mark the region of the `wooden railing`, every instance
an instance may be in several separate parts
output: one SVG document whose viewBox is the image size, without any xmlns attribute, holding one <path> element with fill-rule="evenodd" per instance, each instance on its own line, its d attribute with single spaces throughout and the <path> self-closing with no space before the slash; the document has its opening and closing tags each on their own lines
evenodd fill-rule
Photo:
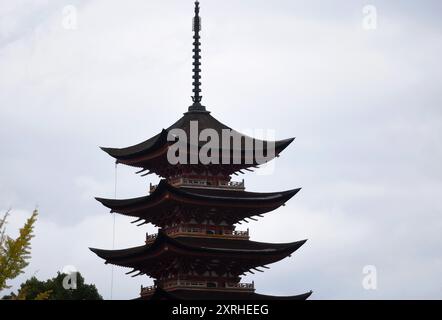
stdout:
<svg viewBox="0 0 442 320">
<path fill-rule="evenodd" d="M 241 182 L 233 181 L 228 182 L 224 182 L 220 181 L 218 185 L 221 187 L 226 187 L 234 189 L 243 189 L 245 188 L 245 184 L 243 179 Z"/>
<path fill-rule="evenodd" d="M 206 229 L 193 227 L 183 227 L 179 226 L 181 227 L 177 227 L 166 229 L 166 233 L 171 236 L 181 234 L 185 235 L 211 237 L 231 237 L 240 240 L 249 240 L 249 230 L 243 231 L 236 231 L 222 230 L 221 233 L 209 233 L 206 231 L 211 231 L 210 229 Z M 146 244 L 153 243 L 159 234 L 146 234 Z"/>
<path fill-rule="evenodd" d="M 225 283 L 225 287 L 218 286 L 218 282 L 203 281 L 181 280 L 172 280 L 168 281 L 164 281 L 161 287 L 166 290 L 181 288 L 193 289 L 223 289 L 243 291 L 254 291 L 254 282 L 250 283 Z M 145 287 L 141 286 L 141 296 L 152 295 L 157 287 L 153 285 Z"/>
<path fill-rule="evenodd" d="M 254 284 L 253 282 L 251 283 L 226 283 L 225 287 L 231 289 L 245 290 L 249 290 L 254 289 Z"/>
<path fill-rule="evenodd" d="M 207 282 L 203 281 L 199 281 L 181 280 L 174 280 L 166 282 L 163 284 L 163 288 L 166 289 L 178 287 L 191 288 L 207 288 Z"/>
<path fill-rule="evenodd" d="M 154 185 L 151 183 L 150 182 L 149 192 L 152 193 L 154 192 L 158 185 Z"/>
<path fill-rule="evenodd" d="M 143 287 L 141 284 L 141 291 L 140 295 L 143 296 L 151 294 L 155 291 L 156 287 L 157 286 L 153 286 Z"/>
<path fill-rule="evenodd" d="M 178 280 L 172 280 L 163 283 L 162 288 L 166 289 L 177 288 L 216 288 L 221 289 L 223 288 L 228 289 L 239 290 L 243 290 L 247 291 L 254 290 L 254 283 L 226 283 L 224 287 L 220 287 L 217 282 L 205 281 Z"/>
<path fill-rule="evenodd" d="M 158 235 L 159 234 L 146 234 L 146 243 L 149 243 L 154 242 Z"/>
<path fill-rule="evenodd" d="M 224 189 L 235 190 L 244 190 L 245 186 L 244 179 L 240 182 L 232 181 L 214 181 L 202 179 L 182 178 L 179 178 L 171 180 L 171 184 L 177 187 L 181 186 L 198 187 L 200 186 L 207 187 Z M 152 189 L 156 186 L 151 186 L 151 191 Z"/>
<path fill-rule="evenodd" d="M 249 230 L 245 231 L 233 231 L 232 235 L 234 236 L 241 237 L 245 237 L 249 238 Z"/>
</svg>

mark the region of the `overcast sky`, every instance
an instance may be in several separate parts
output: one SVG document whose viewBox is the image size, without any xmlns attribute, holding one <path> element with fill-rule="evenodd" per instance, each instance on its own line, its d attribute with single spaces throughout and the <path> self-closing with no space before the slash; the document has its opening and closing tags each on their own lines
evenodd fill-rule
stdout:
<svg viewBox="0 0 442 320">
<path fill-rule="evenodd" d="M 274 242 L 309 241 L 291 257 L 273 265 L 265 273 L 248 276 L 244 281 L 254 280 L 259 293 L 285 295 L 314 291 L 313 299 L 442 298 L 442 145 L 442 69 L 439 64 L 442 53 L 442 1 L 326 1 L 203 0 L 202 4 L 203 28 L 202 36 L 203 102 L 216 118 L 236 129 L 274 129 L 278 139 L 297 137 L 296 141 L 275 161 L 275 170 L 272 175 L 245 174 L 246 186 L 249 191 L 277 191 L 303 187 L 302 191 L 280 209 L 249 225 L 252 240 Z M 126 147 L 149 138 L 178 119 L 191 103 L 191 65 L 193 0 L 148 1 L 144 0 L 121 1 L 97 0 L 82 1 L 0 0 L 0 212 L 13 208 L 7 231 L 13 236 L 37 204 L 40 212 L 32 248 L 32 260 L 24 275 L 11 282 L 14 287 L 34 274 L 41 279 L 47 279 L 66 266 L 75 266 L 90 283 L 94 283 L 105 298 L 110 298 L 111 268 L 89 251 L 87 247 L 112 248 L 112 216 L 93 197 L 114 197 L 114 161 L 97 146 Z M 134 174 L 136 170 L 121 166 L 118 170 L 117 196 L 122 199 L 146 195 L 149 182 L 158 183 L 159 177 L 142 178 Z M 154 232 L 153 226 L 135 227 L 127 218 L 116 216 L 115 248 L 143 245 L 145 231 Z M 138 296 L 140 286 L 152 283 L 148 277 L 129 278 L 124 268 L 115 268 L 113 298 L 128 299 Z M 378 14 L 377 29 L 368 31 L 363 26 L 363 7 L 368 4 L 375 5 Z M 362 285 L 363 267 L 373 264 L 377 270 L 377 290 L 365 290 Z M 77 27 L 71 30 L 62 11 L 66 5 L 73 5 L 77 13 Z"/>
</svg>

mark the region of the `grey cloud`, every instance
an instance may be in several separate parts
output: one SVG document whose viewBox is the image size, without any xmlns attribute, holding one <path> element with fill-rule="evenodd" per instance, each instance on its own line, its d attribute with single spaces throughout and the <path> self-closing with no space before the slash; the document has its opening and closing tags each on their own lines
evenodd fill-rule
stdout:
<svg viewBox="0 0 442 320">
<path fill-rule="evenodd" d="M 253 240 L 279 242 L 310 238 L 305 246 L 290 259 L 279 263 L 263 274 L 249 276 L 248 280 L 256 280 L 260 292 L 282 294 L 315 290 L 314 298 L 441 298 L 442 292 L 436 280 L 440 275 L 441 229 L 442 149 L 438 140 L 442 132 L 441 95 L 440 90 L 441 22 L 436 15 L 441 5 L 438 1 L 377 1 L 380 18 L 379 30 L 368 33 L 360 28 L 361 9 L 365 2 L 360 1 L 229 1 L 203 3 L 203 101 L 216 117 L 235 128 L 275 129 L 278 138 L 297 136 L 295 143 L 276 160 L 276 171 L 272 176 L 245 175 L 247 190 L 271 191 L 303 187 L 302 191 L 283 208 L 250 225 Z M 108 297 L 110 269 L 88 251 L 87 246 L 110 248 L 112 219 L 107 210 L 93 200 L 94 196 L 113 197 L 114 163 L 97 146 L 127 146 L 148 138 L 177 119 L 190 103 L 191 81 L 191 45 L 190 22 L 192 7 L 181 1 L 134 1 L 124 7 L 119 1 L 93 1 L 73 3 L 79 8 L 79 28 L 74 31 L 63 30 L 60 23 L 62 6 L 70 3 L 43 1 L 32 7 L 25 3 L 8 8 L 0 6 L 0 14 L 11 13 L 13 22 L 1 32 L 0 63 L 0 146 L 0 208 L 14 207 L 19 213 L 11 224 L 12 230 L 38 202 L 41 212 L 41 228 L 35 241 L 33 262 L 19 282 L 37 270 L 42 277 L 48 277 L 68 263 L 77 265 L 90 281 L 97 283 L 101 292 Z M 156 182 L 157 178 L 139 178 L 131 168 L 119 167 L 118 172 L 118 197 L 135 197 L 146 193 L 149 182 Z M 123 270 L 115 269 L 117 298 L 133 298 L 148 279 L 126 277 Z M 142 243 L 145 229 L 132 226 L 121 217 L 118 222 L 117 247 L 134 246 Z M 379 273 L 379 290 L 370 292 L 362 289 L 362 267 L 367 264 L 377 265 Z M 48 256 L 59 256 L 52 264 Z"/>
</svg>

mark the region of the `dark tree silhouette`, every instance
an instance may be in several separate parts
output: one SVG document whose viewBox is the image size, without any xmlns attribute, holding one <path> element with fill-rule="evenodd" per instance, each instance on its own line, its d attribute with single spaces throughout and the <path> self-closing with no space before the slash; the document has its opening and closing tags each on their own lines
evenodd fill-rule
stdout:
<svg viewBox="0 0 442 320">
<path fill-rule="evenodd" d="M 4 299 L 13 299 L 16 297 L 22 297 L 22 299 L 31 300 L 38 300 L 42 292 L 47 293 L 47 299 L 52 300 L 102 300 L 102 296 L 98 292 L 96 286 L 92 284 L 85 284 L 85 280 L 80 273 L 76 273 L 76 289 L 65 289 L 63 285 L 63 281 L 67 275 L 62 273 L 58 272 L 57 276 L 42 282 L 35 277 L 33 277 L 22 284 L 17 295 L 13 294 L 4 297 Z"/>
</svg>

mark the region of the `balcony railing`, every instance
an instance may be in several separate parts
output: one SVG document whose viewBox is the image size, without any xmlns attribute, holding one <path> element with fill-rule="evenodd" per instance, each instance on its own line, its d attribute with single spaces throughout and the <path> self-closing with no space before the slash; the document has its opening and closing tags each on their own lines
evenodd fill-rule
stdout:
<svg viewBox="0 0 442 320">
<path fill-rule="evenodd" d="M 248 231 L 233 231 L 232 235 L 238 237 L 243 237 L 248 239 L 249 237 L 249 229 L 246 230 Z"/>
<path fill-rule="evenodd" d="M 143 287 L 141 284 L 141 291 L 140 295 L 143 296 L 151 294 L 155 291 L 156 287 L 154 286 Z"/>
<path fill-rule="evenodd" d="M 232 181 L 226 182 L 228 181 L 219 181 L 219 184 L 217 184 L 221 187 L 227 187 L 233 189 L 243 189 L 245 188 L 245 184 L 243 179 L 241 182 L 236 181 Z"/>
<path fill-rule="evenodd" d="M 225 287 L 230 289 L 247 290 L 253 290 L 254 288 L 254 284 L 253 282 L 251 283 L 227 283 L 226 282 Z"/>
<path fill-rule="evenodd" d="M 201 288 L 224 289 L 222 288 L 241 291 L 254 291 L 254 282 L 250 283 L 227 283 L 223 286 L 219 286 L 217 282 L 205 281 L 178 280 L 170 280 L 172 281 L 167 281 L 163 283 L 162 288 L 166 289 L 177 288 Z"/>
<path fill-rule="evenodd" d="M 207 288 L 207 282 L 205 281 L 198 281 L 180 280 L 175 280 L 171 281 L 168 281 L 163 284 L 163 288 L 166 289 L 178 287 L 183 288 Z"/>
<path fill-rule="evenodd" d="M 237 291 L 255 291 L 254 282 L 250 283 L 225 283 L 224 286 L 218 286 L 218 282 L 204 281 L 180 280 L 169 280 L 171 281 L 166 281 L 160 286 L 166 290 L 183 288 L 192 289 L 190 288 L 201 289 L 225 289 Z M 154 285 L 145 287 L 141 286 L 141 296 L 152 295 L 157 287 Z"/>
<path fill-rule="evenodd" d="M 181 186 L 194 187 L 201 187 L 199 186 L 214 188 L 234 190 L 244 190 L 245 186 L 244 179 L 240 182 L 234 181 L 214 181 L 202 179 L 180 178 L 171 181 L 172 185 L 177 187 Z M 151 189 L 155 187 L 156 186 L 151 186 Z"/>
<path fill-rule="evenodd" d="M 146 234 L 146 244 L 149 243 L 154 242 L 158 235 L 159 234 Z"/>
<path fill-rule="evenodd" d="M 178 226 L 180 227 L 175 227 L 167 229 L 166 233 L 171 236 L 179 234 L 186 234 L 194 236 L 221 237 L 230 237 L 240 240 L 238 239 L 249 240 L 249 228 L 245 231 L 236 231 L 222 230 L 218 233 L 213 230 L 194 227 L 190 227 Z M 146 244 L 153 243 L 159 234 L 146 234 Z"/>
</svg>

